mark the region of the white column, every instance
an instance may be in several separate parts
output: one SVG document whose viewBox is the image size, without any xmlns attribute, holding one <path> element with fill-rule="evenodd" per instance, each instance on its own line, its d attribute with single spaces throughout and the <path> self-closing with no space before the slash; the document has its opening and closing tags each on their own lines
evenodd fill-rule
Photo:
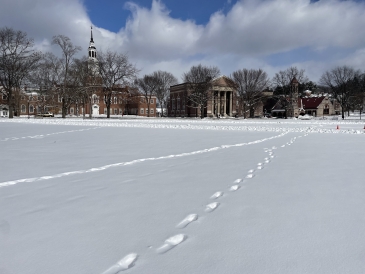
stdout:
<svg viewBox="0 0 365 274">
<path fill-rule="evenodd" d="M 223 102 L 224 106 L 224 116 L 226 116 L 226 91 L 224 91 L 224 104 Z"/>
<path fill-rule="evenodd" d="M 220 103 L 221 101 L 221 94 L 219 90 L 218 93 L 218 97 L 217 95 L 218 105 L 218 113 L 216 114 L 222 114 L 220 113 L 221 107 Z"/>
<path fill-rule="evenodd" d="M 229 107 L 230 111 L 229 115 L 232 116 L 233 102 L 233 93 L 231 90 L 230 95 L 230 109 Z"/>
</svg>

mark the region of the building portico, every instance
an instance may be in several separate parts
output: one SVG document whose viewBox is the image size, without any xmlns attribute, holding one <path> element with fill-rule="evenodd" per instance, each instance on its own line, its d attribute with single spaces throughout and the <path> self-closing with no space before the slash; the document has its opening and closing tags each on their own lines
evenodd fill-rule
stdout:
<svg viewBox="0 0 365 274">
<path fill-rule="evenodd" d="M 213 80 L 212 87 L 208 92 L 208 99 L 206 105 L 204 109 L 204 117 L 226 117 L 235 116 L 236 111 L 233 107 L 234 98 L 235 94 L 233 88 L 229 84 L 229 79 L 225 76 L 221 76 Z M 189 95 L 192 93 L 188 89 L 187 83 L 176 85 L 170 87 L 170 98 L 168 106 L 169 114 L 170 117 L 200 117 L 200 107 L 196 105 L 189 101 Z"/>
</svg>

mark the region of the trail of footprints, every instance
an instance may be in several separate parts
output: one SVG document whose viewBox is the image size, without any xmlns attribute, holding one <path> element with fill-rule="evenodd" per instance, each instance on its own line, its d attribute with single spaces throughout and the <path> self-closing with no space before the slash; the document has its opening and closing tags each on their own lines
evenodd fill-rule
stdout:
<svg viewBox="0 0 365 274">
<path fill-rule="evenodd" d="M 259 162 L 256 167 L 256 169 L 252 169 L 248 170 L 247 174 L 244 179 L 240 178 L 235 180 L 232 186 L 229 187 L 228 191 L 233 192 L 238 190 L 241 188 L 240 184 L 244 183 L 251 179 L 255 177 L 255 171 L 264 169 L 262 168 L 267 165 L 275 158 L 274 151 L 278 149 L 275 145 L 271 148 L 264 148 L 264 152 L 269 156 L 264 158 L 263 162 Z M 121 271 L 126 270 L 134 266 L 134 264 L 138 257 L 138 254 L 132 253 L 126 256 L 102 274 L 115 274 Z M 175 247 L 185 241 L 189 237 L 186 235 L 181 233 L 168 238 L 161 246 L 156 249 L 157 254 L 163 254 L 167 252 Z M 193 222 L 199 219 L 198 214 L 189 214 L 175 227 L 179 229 L 183 229 Z M 211 213 L 219 207 L 220 203 L 218 202 L 213 202 L 206 205 L 204 211 L 207 213 Z M 212 200 L 218 200 L 224 196 L 224 191 L 217 191 L 209 198 Z M 285 144 L 281 146 L 283 148 L 292 145 L 297 139 L 303 136 L 299 136 L 297 137 L 293 137 L 290 141 Z M 303 135 L 307 136 L 308 134 Z"/>
<path fill-rule="evenodd" d="M 93 128 L 86 128 L 82 129 L 65 131 L 52 133 L 37 135 L 32 136 L 16 137 L 9 137 L 4 139 L 0 139 L 0 142 L 10 141 L 14 141 L 24 139 L 42 139 L 42 138 L 54 135 L 69 133 L 85 131 L 90 130 L 97 129 L 100 127 L 95 127 Z"/>
</svg>

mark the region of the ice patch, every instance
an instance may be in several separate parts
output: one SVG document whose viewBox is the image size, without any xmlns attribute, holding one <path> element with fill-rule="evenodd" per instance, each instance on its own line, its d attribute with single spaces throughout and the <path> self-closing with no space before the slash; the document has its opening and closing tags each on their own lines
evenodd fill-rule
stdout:
<svg viewBox="0 0 365 274">
<path fill-rule="evenodd" d="M 219 205 L 219 203 L 217 202 L 213 202 L 215 203 L 211 203 L 207 205 L 206 204 L 205 212 L 209 212 L 207 213 L 214 211 Z"/>
<path fill-rule="evenodd" d="M 165 253 L 173 248 L 187 239 L 187 236 L 183 234 L 179 234 L 174 236 L 173 236 L 167 239 L 163 245 L 156 250 L 157 252 L 157 253 L 161 254 Z"/>
<path fill-rule="evenodd" d="M 223 196 L 223 192 L 217 192 L 213 194 L 210 198 L 211 199 L 216 199 L 222 196 Z"/>
<path fill-rule="evenodd" d="M 134 253 L 131 253 L 126 256 L 114 265 L 104 272 L 102 273 L 105 274 L 115 274 L 121 271 L 127 270 L 128 269 L 134 266 L 134 264 L 138 257 L 138 255 Z"/>
<path fill-rule="evenodd" d="M 176 227 L 179 228 L 183 228 L 185 227 L 192 222 L 197 220 L 198 219 L 198 215 L 196 214 L 191 214 L 189 215 L 182 220 Z"/>
</svg>

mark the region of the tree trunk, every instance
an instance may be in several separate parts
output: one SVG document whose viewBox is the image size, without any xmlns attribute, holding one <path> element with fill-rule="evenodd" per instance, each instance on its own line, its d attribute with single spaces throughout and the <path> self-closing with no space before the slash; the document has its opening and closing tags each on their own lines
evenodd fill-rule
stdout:
<svg viewBox="0 0 365 274">
<path fill-rule="evenodd" d="M 8 93 L 8 99 L 7 97 L 8 101 L 7 99 L 9 110 L 9 119 L 12 119 L 14 117 L 13 110 L 12 98 L 12 94 L 11 89 Z"/>
<path fill-rule="evenodd" d="M 62 118 L 66 118 L 67 107 L 66 106 L 65 100 L 66 99 L 62 98 Z"/>
<path fill-rule="evenodd" d="M 200 108 L 201 114 L 201 119 L 205 118 L 204 117 L 204 104 L 201 104 L 201 110 Z"/>
</svg>

